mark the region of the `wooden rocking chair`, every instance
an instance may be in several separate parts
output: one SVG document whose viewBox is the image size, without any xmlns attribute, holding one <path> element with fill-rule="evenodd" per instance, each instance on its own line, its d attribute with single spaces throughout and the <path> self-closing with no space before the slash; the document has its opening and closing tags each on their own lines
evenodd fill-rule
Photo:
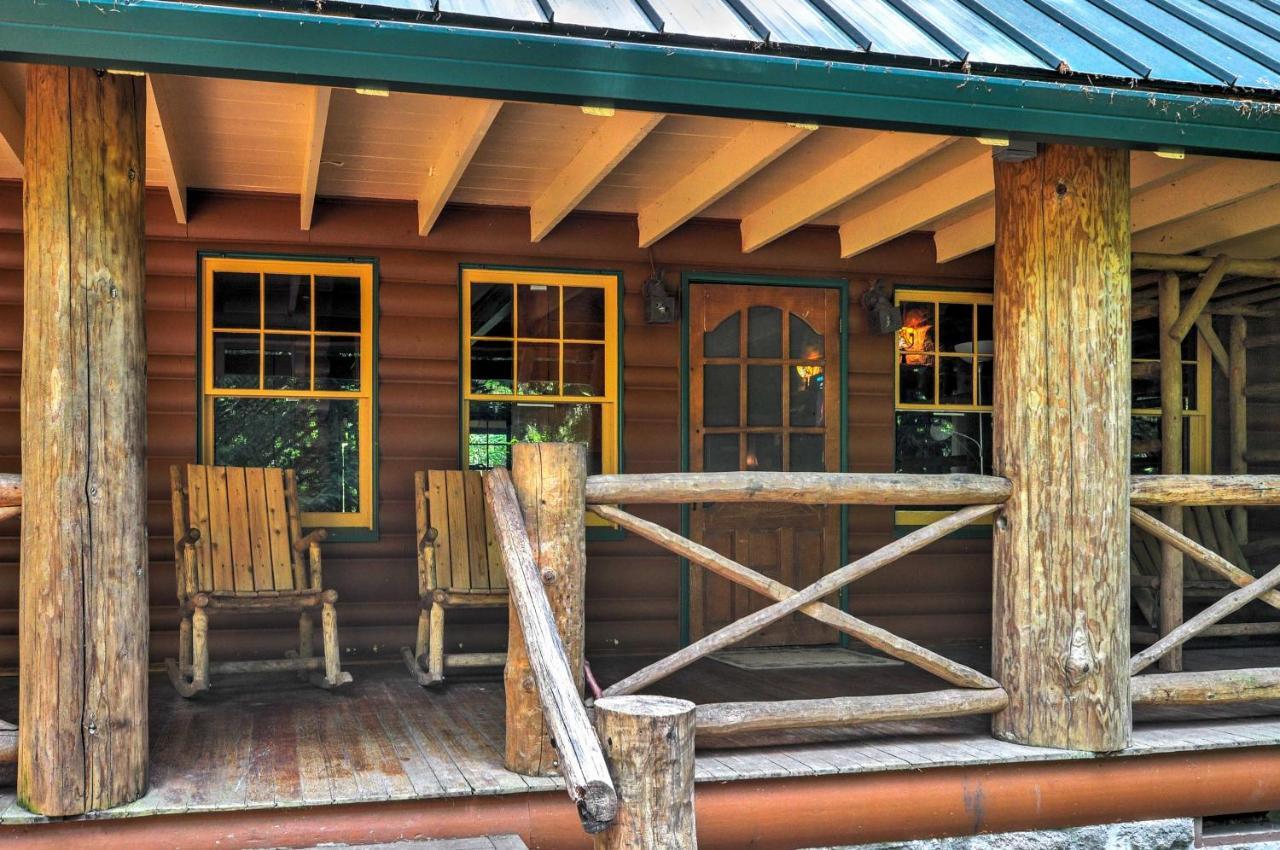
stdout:
<svg viewBox="0 0 1280 850">
<path fill-rule="evenodd" d="M 294 671 L 321 688 L 333 688 L 352 682 L 351 674 L 341 671 L 336 625 L 336 591 L 323 589 L 320 544 L 328 534 L 321 529 L 302 536 L 294 470 L 188 465 L 185 477 L 180 466 L 170 466 L 178 599 L 182 616 L 180 627 L 180 659 L 166 659 L 169 676 L 181 696 L 190 697 L 210 687 L 209 673 Z M 219 612 L 266 613 L 299 611 L 299 648 L 283 659 L 210 663 L 207 636 L 209 615 Z M 313 609 L 321 611 L 324 658 L 313 658 Z"/>
<path fill-rule="evenodd" d="M 402 656 L 411 674 L 422 685 L 441 685 L 446 668 L 502 666 L 505 662 L 506 653 L 444 653 L 444 633 L 446 610 L 452 607 L 507 607 L 508 592 L 504 566 L 490 527 L 484 501 L 481 471 L 433 470 L 415 472 L 415 485 L 420 613 L 415 650 L 402 647 Z"/>
</svg>

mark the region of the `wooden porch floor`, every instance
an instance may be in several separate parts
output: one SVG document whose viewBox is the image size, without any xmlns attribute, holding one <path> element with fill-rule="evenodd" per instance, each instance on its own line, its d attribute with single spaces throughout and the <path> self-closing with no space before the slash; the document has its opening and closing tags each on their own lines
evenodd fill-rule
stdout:
<svg viewBox="0 0 1280 850">
<path fill-rule="evenodd" d="M 354 666 L 355 683 L 336 694 L 305 686 L 288 675 L 223 677 L 213 690 L 190 702 L 179 697 L 162 675 L 151 679 L 152 791 L 134 804 L 91 816 L 104 818 L 535 792 L 560 788 L 559 780 L 523 777 L 502 769 L 503 690 L 499 679 L 459 681 L 440 692 L 421 690 L 398 664 Z M 697 758 L 697 781 L 712 782 L 1021 762 L 1095 758 L 1089 754 L 1008 744 L 988 738 L 989 719 L 978 717 L 913 723 L 880 724 L 823 736 L 824 740 L 701 750 Z M 674 675 L 655 691 L 705 702 L 742 699 L 776 699 L 866 693 L 911 692 L 940 686 L 932 677 L 906 666 L 748 672 L 711 660 Z M 1280 703 L 1139 711 L 1130 755 L 1280 744 Z M 1188 669 L 1280 665 L 1279 648 L 1248 650 L 1194 650 L 1187 653 Z M 0 824 L 42 821 L 17 805 L 11 787 L 0 788 Z M 639 665 L 641 658 L 606 658 L 593 665 L 602 682 L 612 681 Z M 0 680 L 0 716 L 10 716 L 16 704 L 16 679 Z M 965 662 L 982 656 L 982 647 L 947 651 Z"/>
</svg>

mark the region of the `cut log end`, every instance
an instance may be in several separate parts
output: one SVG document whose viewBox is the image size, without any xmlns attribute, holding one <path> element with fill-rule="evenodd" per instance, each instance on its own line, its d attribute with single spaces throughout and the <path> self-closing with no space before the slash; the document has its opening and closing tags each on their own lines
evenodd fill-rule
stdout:
<svg viewBox="0 0 1280 850">
<path fill-rule="evenodd" d="M 578 795 L 577 804 L 578 812 L 584 831 L 593 835 L 604 831 L 615 821 L 618 811 L 618 799 L 614 788 L 611 784 L 599 781 L 591 781 L 584 787 L 577 788 Z"/>
</svg>

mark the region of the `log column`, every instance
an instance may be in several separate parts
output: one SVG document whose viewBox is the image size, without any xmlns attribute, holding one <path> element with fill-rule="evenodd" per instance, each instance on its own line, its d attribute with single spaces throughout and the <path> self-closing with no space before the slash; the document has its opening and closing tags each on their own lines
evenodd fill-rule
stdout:
<svg viewBox="0 0 1280 850">
<path fill-rule="evenodd" d="M 516 443 L 512 448 L 512 477 L 536 564 L 555 618 L 578 694 L 583 695 L 584 677 L 586 452 L 583 444 L 559 443 Z M 505 761 L 507 769 L 526 775 L 548 776 L 559 772 L 556 752 L 550 740 L 514 601 L 510 605 L 508 655 L 504 676 L 506 703 Z"/>
<path fill-rule="evenodd" d="M 31 65 L 28 71 L 24 204 L 25 274 L 21 405 L 23 497 L 20 586 L 20 680 L 18 798 L 27 808 L 51 816 L 73 815 L 127 803 L 144 794 L 147 783 L 147 689 L 148 621 L 145 452 L 144 244 L 144 99 L 136 78 L 101 74 L 89 69 Z"/>
<path fill-rule="evenodd" d="M 1130 432 L 1129 168 L 1127 151 L 1049 144 L 1027 162 L 996 163 L 995 333 L 994 464 L 996 473 L 1012 481 L 1012 495 L 994 530 L 993 671 L 1009 696 L 1009 706 L 992 718 L 995 736 L 1017 743 L 1095 751 L 1112 751 L 1128 744 L 1131 722 L 1128 667 L 1129 565 L 1128 475 Z"/>
<path fill-rule="evenodd" d="M 1161 410 L 1161 474 L 1174 475 L 1183 473 L 1184 400 L 1181 339 L 1176 337 L 1174 329 L 1182 309 L 1179 276 L 1173 272 L 1165 272 L 1160 279 L 1158 312 Z M 1165 637 L 1183 623 L 1184 608 L 1184 565 L 1182 552 L 1166 542 L 1161 542 L 1159 637 Z M 1182 670 L 1182 649 L 1179 645 L 1159 659 L 1159 670 L 1171 672 Z M 1163 522 L 1176 531 L 1183 531 L 1184 514 L 1182 506 L 1168 506 L 1163 509 Z"/>
</svg>

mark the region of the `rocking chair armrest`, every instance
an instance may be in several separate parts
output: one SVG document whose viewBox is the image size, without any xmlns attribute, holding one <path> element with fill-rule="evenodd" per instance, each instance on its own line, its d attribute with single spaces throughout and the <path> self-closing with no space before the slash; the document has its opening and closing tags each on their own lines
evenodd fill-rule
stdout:
<svg viewBox="0 0 1280 850">
<path fill-rule="evenodd" d="M 429 527 L 423 534 L 419 542 L 419 551 L 425 551 L 428 547 L 433 546 L 439 535 L 437 529 L 433 527 Z"/>
<path fill-rule="evenodd" d="M 195 554 L 196 546 L 201 536 L 199 528 L 188 528 L 186 532 L 177 542 L 177 556 L 175 563 L 177 574 L 178 595 L 180 602 L 190 598 L 195 592 L 195 582 L 193 558 Z"/>
<path fill-rule="evenodd" d="M 318 529 L 309 533 L 300 539 L 294 542 L 293 548 L 300 553 L 304 553 L 308 551 L 313 544 L 318 544 L 326 540 L 329 532 L 325 529 Z"/>
</svg>

